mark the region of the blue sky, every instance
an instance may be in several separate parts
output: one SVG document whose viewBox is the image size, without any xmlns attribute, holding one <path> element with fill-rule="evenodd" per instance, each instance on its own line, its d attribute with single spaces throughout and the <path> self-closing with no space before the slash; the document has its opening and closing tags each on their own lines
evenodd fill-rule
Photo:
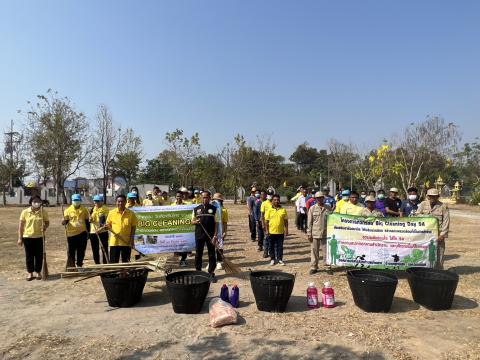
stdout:
<svg viewBox="0 0 480 360">
<path fill-rule="evenodd" d="M 181 127 L 188 134 L 199 131 L 203 149 L 214 153 L 239 132 L 251 143 L 259 136 L 271 134 L 280 154 L 287 156 L 304 140 L 320 149 L 333 137 L 365 147 L 374 146 L 412 122 L 423 121 L 427 115 L 439 115 L 459 125 L 465 141 L 472 141 L 480 132 L 480 2 L 476 1 L 204 1 L 167 1 L 26 1 L 0 1 L 0 128 L 5 129 L 13 118 L 18 124 L 22 119 L 15 112 L 38 94 L 52 88 L 69 97 L 92 119 L 100 102 L 108 104 L 117 123 L 124 127 L 133 127 L 143 139 L 146 158 L 152 158 L 166 147 L 163 142 L 165 132 Z"/>
</svg>

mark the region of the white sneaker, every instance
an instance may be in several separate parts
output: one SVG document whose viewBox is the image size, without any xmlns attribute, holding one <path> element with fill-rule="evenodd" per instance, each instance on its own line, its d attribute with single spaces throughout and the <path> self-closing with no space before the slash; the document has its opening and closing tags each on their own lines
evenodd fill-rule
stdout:
<svg viewBox="0 0 480 360">
<path fill-rule="evenodd" d="M 279 260 L 278 264 L 282 266 L 285 266 L 285 263 L 281 260 Z"/>
<path fill-rule="evenodd" d="M 271 266 L 274 266 L 275 264 L 275 260 L 271 260 L 270 263 Z"/>
<path fill-rule="evenodd" d="M 205 271 L 208 272 L 209 266 L 209 264 L 207 264 L 205 268 Z"/>
<path fill-rule="evenodd" d="M 216 266 L 216 270 L 223 270 L 223 267 L 221 262 L 218 262 Z"/>
</svg>

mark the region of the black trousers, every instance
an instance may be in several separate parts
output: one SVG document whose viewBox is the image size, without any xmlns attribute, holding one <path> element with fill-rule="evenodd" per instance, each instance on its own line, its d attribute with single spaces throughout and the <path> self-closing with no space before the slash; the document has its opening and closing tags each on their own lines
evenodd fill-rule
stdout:
<svg viewBox="0 0 480 360">
<path fill-rule="evenodd" d="M 264 238 L 264 232 L 262 222 L 259 220 L 257 223 L 258 241 L 258 246 L 259 248 L 263 248 Z"/>
<path fill-rule="evenodd" d="M 121 256 L 122 262 L 123 263 L 130 262 L 131 254 L 131 250 L 132 250 L 130 246 L 111 246 L 109 251 L 110 255 L 110 263 L 119 263 L 119 262 Z"/>
<path fill-rule="evenodd" d="M 23 238 L 23 242 L 25 251 L 27 272 L 31 273 L 35 271 L 35 272 L 40 273 L 42 269 L 43 261 L 43 238 Z"/>
<path fill-rule="evenodd" d="M 68 244 L 68 248 L 69 258 L 73 259 L 79 267 L 83 266 L 83 262 L 85 255 L 86 248 L 87 246 L 88 236 L 87 232 L 81 232 L 83 233 L 73 236 L 67 237 Z"/>
<path fill-rule="evenodd" d="M 208 273 L 214 273 L 216 266 L 216 248 L 206 236 L 196 237 L 196 247 L 195 262 L 195 266 L 196 270 L 201 271 L 202 265 L 202 261 L 203 253 L 205 245 L 207 246 L 209 263 Z"/>
<path fill-rule="evenodd" d="M 249 215 L 249 227 L 251 235 L 251 240 L 256 240 L 256 222 L 253 215 Z"/>
<path fill-rule="evenodd" d="M 186 261 L 187 257 L 189 253 L 187 252 L 179 252 L 178 254 L 180 257 L 180 261 Z"/>
<path fill-rule="evenodd" d="M 301 231 L 306 232 L 307 228 L 307 214 L 302 213 L 298 213 L 299 215 L 299 230 L 303 230 Z"/>
<path fill-rule="evenodd" d="M 98 239 L 100 238 L 100 240 L 106 253 L 104 255 L 102 250 L 102 259 L 104 264 L 107 263 L 108 253 L 108 232 L 103 232 L 98 234 L 98 236 L 94 233 L 89 233 L 91 247 L 95 264 L 100 264 L 100 248 Z"/>
</svg>

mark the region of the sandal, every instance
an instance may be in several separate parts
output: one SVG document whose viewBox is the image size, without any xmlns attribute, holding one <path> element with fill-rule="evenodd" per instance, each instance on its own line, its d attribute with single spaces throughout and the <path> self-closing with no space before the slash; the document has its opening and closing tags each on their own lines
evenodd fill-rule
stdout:
<svg viewBox="0 0 480 360">
<path fill-rule="evenodd" d="M 36 278 L 36 280 L 42 280 L 42 275 L 40 274 L 38 274 Z"/>
<path fill-rule="evenodd" d="M 32 281 L 34 279 L 33 275 L 29 275 L 28 277 L 27 275 L 26 281 Z"/>
</svg>

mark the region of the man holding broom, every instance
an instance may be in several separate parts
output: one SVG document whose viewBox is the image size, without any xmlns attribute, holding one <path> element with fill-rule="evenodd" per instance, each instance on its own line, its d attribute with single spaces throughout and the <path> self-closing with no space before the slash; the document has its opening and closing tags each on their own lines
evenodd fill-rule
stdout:
<svg viewBox="0 0 480 360">
<path fill-rule="evenodd" d="M 76 259 L 77 268 L 82 268 L 85 255 L 85 251 L 87 246 L 88 236 L 87 230 L 90 226 L 89 221 L 89 212 L 82 204 L 82 200 L 80 194 L 73 194 L 71 198 L 72 204 L 64 212 L 64 220 L 62 221 L 62 225 L 66 226 L 66 231 L 68 246 L 68 256 L 74 263 Z"/>
<path fill-rule="evenodd" d="M 108 231 L 104 227 L 109 211 L 108 207 L 104 203 L 103 199 L 103 195 L 96 195 L 93 197 L 94 207 L 91 212 L 90 219 L 90 241 L 94 260 L 95 264 L 100 264 L 100 259 L 99 250 L 102 249 L 103 257 L 103 264 L 108 263 Z"/>
<path fill-rule="evenodd" d="M 109 212 L 105 226 L 110 232 L 109 244 L 110 246 L 110 263 L 118 263 L 121 257 L 123 263 L 129 262 L 130 260 L 132 248 L 134 245 L 134 237 L 138 221 L 135 213 L 132 211 L 126 208 L 126 198 L 123 194 L 116 197 L 116 203 L 117 207 Z"/>
<path fill-rule="evenodd" d="M 214 273 L 216 268 L 216 244 L 218 240 L 217 234 L 218 232 L 218 223 L 219 219 L 216 215 L 216 207 L 210 203 L 211 195 L 209 191 L 204 191 L 202 194 L 202 204 L 194 208 L 192 215 L 192 222 L 195 226 L 195 240 L 196 244 L 195 265 L 197 271 L 202 271 L 202 258 L 205 245 L 207 246 L 209 262 L 208 271 L 212 282 L 216 282 L 215 275 Z"/>
</svg>

